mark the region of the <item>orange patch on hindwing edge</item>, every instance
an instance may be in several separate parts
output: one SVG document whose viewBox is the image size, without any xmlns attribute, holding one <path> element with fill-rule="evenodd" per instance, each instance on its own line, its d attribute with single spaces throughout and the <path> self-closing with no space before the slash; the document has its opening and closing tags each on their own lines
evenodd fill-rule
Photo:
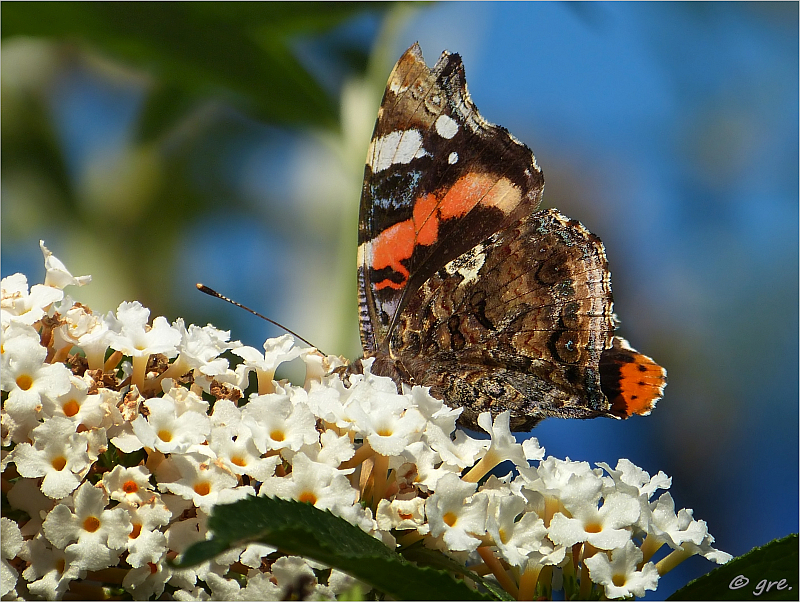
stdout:
<svg viewBox="0 0 800 602">
<path fill-rule="evenodd" d="M 412 212 L 412 218 L 392 225 L 375 237 L 371 243 L 372 251 L 369 267 L 374 270 L 390 269 L 401 276 L 401 282 L 386 278 L 375 284 L 377 291 L 386 288 L 400 289 L 404 287 L 409 277 L 409 270 L 402 262 L 411 258 L 416 246 L 431 246 L 439 240 L 439 226 L 441 221 L 465 216 L 477 205 L 499 208 L 506 213 L 515 208 L 520 199 L 519 190 L 506 178 L 498 179 L 486 173 L 468 173 L 462 177 L 451 187 L 445 190 L 443 194 L 428 194 L 415 200 Z"/>
<path fill-rule="evenodd" d="M 650 358 L 631 348 L 627 342 L 619 337 L 614 337 L 612 347 L 603 352 L 600 362 L 601 389 L 608 399 L 610 406 L 609 413 L 621 418 L 627 418 L 634 414 L 641 415 L 649 414 L 663 394 L 666 383 L 666 370 L 657 364 Z"/>
</svg>

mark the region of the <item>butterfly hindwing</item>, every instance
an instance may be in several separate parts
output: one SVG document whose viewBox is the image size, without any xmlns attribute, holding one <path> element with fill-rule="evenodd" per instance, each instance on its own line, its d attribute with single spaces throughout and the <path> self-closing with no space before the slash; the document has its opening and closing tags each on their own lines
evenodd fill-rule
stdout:
<svg viewBox="0 0 800 602">
<path fill-rule="evenodd" d="M 554 209 L 528 215 L 516 224 L 497 233 L 447 265 L 427 281 L 406 305 L 391 343 L 392 353 L 417 383 L 432 386 L 432 393 L 446 399 L 452 405 L 466 407 L 461 421 L 472 426 L 480 411 L 512 411 L 512 426 L 528 428 L 546 416 L 591 417 L 607 412 L 608 405 L 600 387 L 599 361 L 605 349 L 610 347 L 615 324 L 607 263 L 602 243 L 580 224 L 561 215 Z"/>
</svg>

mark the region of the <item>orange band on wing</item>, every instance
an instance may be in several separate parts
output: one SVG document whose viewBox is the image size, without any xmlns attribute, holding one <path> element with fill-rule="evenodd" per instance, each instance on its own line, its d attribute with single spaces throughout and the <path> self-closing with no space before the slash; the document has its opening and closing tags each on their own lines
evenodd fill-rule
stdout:
<svg viewBox="0 0 800 602">
<path fill-rule="evenodd" d="M 410 272 L 402 265 L 401 260 L 410 258 L 413 252 L 415 234 L 412 220 L 407 220 L 393 225 L 382 232 L 372 243 L 372 255 L 370 267 L 377 270 L 389 268 L 403 276 L 402 282 L 398 283 L 388 279 L 383 280 L 375 285 L 378 290 L 388 287 L 399 289 L 405 285 Z"/>
<path fill-rule="evenodd" d="M 505 211 L 508 206 L 515 206 L 519 199 L 518 192 L 511 182 L 504 178 L 498 180 L 492 175 L 480 173 L 469 173 L 462 177 L 441 197 L 431 194 L 415 199 L 411 219 L 395 224 L 379 234 L 371 243 L 372 251 L 370 268 L 377 270 L 389 268 L 402 277 L 401 282 L 396 282 L 387 278 L 375 284 L 377 291 L 386 288 L 401 289 L 407 282 L 410 272 L 401 262 L 410 259 L 416 245 L 429 246 L 437 242 L 439 235 L 439 226 L 441 221 L 465 215 L 478 204 L 495 207 Z"/>
</svg>

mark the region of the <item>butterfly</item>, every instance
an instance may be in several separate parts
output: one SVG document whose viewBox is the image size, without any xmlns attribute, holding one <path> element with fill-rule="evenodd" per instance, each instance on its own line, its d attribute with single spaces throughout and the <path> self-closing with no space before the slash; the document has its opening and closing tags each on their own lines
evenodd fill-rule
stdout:
<svg viewBox="0 0 800 602">
<path fill-rule="evenodd" d="M 475 430 L 479 413 L 509 411 L 512 430 L 528 431 L 545 417 L 588 418 L 603 416 L 618 418 L 648 414 L 663 394 L 667 371 L 614 334 L 616 327 L 608 264 L 602 241 L 580 224 L 554 209 L 538 210 L 545 181 L 531 150 L 502 127 L 489 123 L 480 115 L 469 95 L 460 55 L 444 52 L 431 70 L 416 43 L 399 60 L 389 77 L 368 151 L 361 198 L 358 245 L 358 294 L 360 335 L 365 358 L 375 358 L 371 373 L 392 377 L 395 381 L 426 386 L 451 407 L 463 408 L 459 423 Z"/>
</svg>

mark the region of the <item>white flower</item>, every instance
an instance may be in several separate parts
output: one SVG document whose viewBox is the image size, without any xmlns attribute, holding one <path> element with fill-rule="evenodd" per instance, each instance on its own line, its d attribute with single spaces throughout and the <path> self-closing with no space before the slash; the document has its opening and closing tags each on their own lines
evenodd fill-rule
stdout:
<svg viewBox="0 0 800 602">
<path fill-rule="evenodd" d="M 23 577 L 27 582 L 27 590 L 34 595 L 49 600 L 62 599 L 72 580 L 85 577 L 87 571 L 81 569 L 75 564 L 69 564 L 64 551 L 55 547 L 46 539 L 42 533 L 38 533 L 33 539 L 27 540 L 19 555 L 22 559 L 27 561 L 29 565 L 23 572 Z"/>
<path fill-rule="evenodd" d="M 8 560 L 14 559 L 23 547 L 23 539 L 16 522 L 3 516 L 0 520 L 0 551 L 2 551 L 2 558 L 0 561 L 0 596 L 4 597 L 15 589 L 19 573 L 9 564 Z"/>
<path fill-rule="evenodd" d="M 157 562 L 144 564 L 140 567 L 128 570 L 123 579 L 122 584 L 123 588 L 131 594 L 134 600 L 150 600 L 159 599 L 164 590 L 166 582 L 173 576 L 173 570 L 161 559 Z M 201 599 L 198 595 L 192 599 Z M 181 593 L 179 589 L 176 594 Z"/>
<path fill-rule="evenodd" d="M 178 318 L 172 325 L 181 335 L 181 339 L 178 347 L 178 357 L 174 363 L 184 365 L 187 371 L 195 369 L 206 375 L 213 376 L 226 371 L 228 367 L 228 361 L 224 358 L 220 358 L 219 355 L 229 349 L 241 346 L 239 342 L 230 342 L 230 331 L 222 331 L 209 324 L 204 327 L 199 327 L 193 324 L 186 328 L 182 318 Z"/>
<path fill-rule="evenodd" d="M 205 413 L 190 411 L 180 412 L 180 408 L 177 402 L 172 396 L 148 398 L 144 403 L 149 412 L 147 418 L 140 415 L 132 423 L 133 432 L 145 447 L 157 450 L 165 454 L 172 453 L 185 453 L 193 446 L 204 442 L 210 431 L 210 420 Z"/>
<path fill-rule="evenodd" d="M 6 411 L 4 406 L 0 411 L 0 422 L 2 425 L 2 446 L 8 446 L 13 443 L 26 442 L 30 440 L 30 432 L 40 424 L 37 413 L 25 413 L 13 416 Z"/>
<path fill-rule="evenodd" d="M 728 562 L 732 559 L 731 555 L 723 551 L 716 549 L 710 545 L 716 540 L 712 535 L 706 532 L 706 535 L 700 544 L 695 544 L 691 542 L 684 542 L 682 549 L 692 555 L 698 554 L 713 562 L 720 564 L 724 564 Z M 707 528 L 705 521 L 696 521 L 702 524 L 703 528 Z"/>
<path fill-rule="evenodd" d="M 311 386 L 313 381 L 322 381 L 329 378 L 331 373 L 335 368 L 347 365 L 347 363 L 342 357 L 330 355 L 324 357 L 318 350 L 311 348 L 301 350 L 301 357 L 306 366 L 306 378 L 303 387 L 308 390 Z"/>
<path fill-rule="evenodd" d="M 646 590 L 656 591 L 659 577 L 655 566 L 651 563 L 645 564 L 640 571 L 636 569 L 638 564 L 642 559 L 642 552 L 629 540 L 624 546 L 612 551 L 610 561 L 606 553 L 601 552 L 583 560 L 589 569 L 590 577 L 594 582 L 604 586 L 607 598 L 620 598 L 632 596 L 643 597 Z"/>
<path fill-rule="evenodd" d="M 607 550 L 622 547 L 631 537 L 631 532 L 628 528 L 635 524 L 639 517 L 640 509 L 638 499 L 618 492 L 611 494 L 604 499 L 603 505 L 599 508 L 592 502 L 577 503 L 573 501 L 567 507 L 573 517 L 568 517 L 560 512 L 555 513 L 549 525 L 549 537 L 554 543 L 569 546 L 582 542 L 587 542 L 597 548 Z"/>
<path fill-rule="evenodd" d="M 233 401 L 226 399 L 219 399 L 214 404 L 212 413 L 210 416 L 212 428 L 227 427 L 237 431 L 242 423 L 241 409 Z"/>
<path fill-rule="evenodd" d="M 631 493 L 637 493 L 644 496 L 647 500 L 659 489 L 668 489 L 671 485 L 671 478 L 661 471 L 651 478 L 647 472 L 633 464 L 630 460 L 624 458 L 619 460 L 614 471 L 605 463 L 601 462 L 596 463 L 612 476 L 604 478 L 604 481 L 613 480 L 613 487 L 621 491 L 623 490 L 623 485 L 633 488 L 637 491 L 627 491 Z"/>
<path fill-rule="evenodd" d="M 44 240 L 40 240 L 40 248 L 43 254 L 46 272 L 45 285 L 59 289 L 62 289 L 70 285 L 83 286 L 91 281 L 91 276 L 85 276 L 73 277 L 62 262 L 52 254 L 44 244 Z"/>
<path fill-rule="evenodd" d="M 82 569 L 91 570 L 100 570 L 116 564 L 120 553 L 125 546 L 132 528 L 128 512 L 120 506 L 106 510 L 107 501 L 104 489 L 92 486 L 87 481 L 74 494 L 74 512 L 63 502 L 55 507 L 47 516 L 43 525 L 44 534 L 56 547 L 65 549 L 67 560 Z"/>
<path fill-rule="evenodd" d="M 401 454 L 408 445 L 417 440 L 422 436 L 426 423 L 425 419 L 416 408 L 408 408 L 404 410 L 390 407 L 383 411 L 374 411 L 369 414 L 365 415 L 361 423 L 361 431 L 365 434 L 369 444 L 375 452 L 384 456 L 396 456 Z"/>
<path fill-rule="evenodd" d="M 248 572 L 247 579 L 247 585 L 239 591 L 237 599 L 242 600 L 260 601 L 267 600 L 282 600 L 282 589 L 273 581 L 274 577 L 269 573 L 264 573 L 254 570 Z"/>
<path fill-rule="evenodd" d="M 20 273 L 1 279 L 0 284 L 1 291 L 0 304 L 0 320 L 4 328 L 13 322 L 29 325 L 34 324 L 46 315 L 51 305 L 61 300 L 64 295 L 62 291 L 54 287 L 37 284 L 32 286 L 28 293 L 27 277 Z"/>
<path fill-rule="evenodd" d="M 304 445 L 309 445 L 318 441 L 319 435 L 316 429 L 316 419 L 306 404 L 293 402 L 286 393 L 272 393 L 264 395 L 253 396 L 242 410 L 242 422 L 252 433 L 254 443 L 261 453 L 271 450 L 289 449 L 296 452 Z"/>
<path fill-rule="evenodd" d="M 525 456 L 528 460 L 534 460 L 539 461 L 544 458 L 545 450 L 539 443 L 537 437 L 531 437 L 523 441 L 522 445 Z"/>
<path fill-rule="evenodd" d="M 256 371 L 258 380 L 258 391 L 261 395 L 274 392 L 273 381 L 276 369 L 281 363 L 290 361 L 300 356 L 303 349 L 295 346 L 294 339 L 291 335 L 287 334 L 280 337 L 269 339 L 264 343 L 265 354 L 249 346 L 242 346 L 230 350 L 245 361 L 237 367 L 236 372 L 240 379 L 239 386 L 243 391 L 247 388 L 249 372 Z"/>
<path fill-rule="evenodd" d="M 315 415 L 325 422 L 332 423 L 336 423 L 338 419 L 344 412 L 344 401 L 349 397 L 350 393 L 337 374 L 333 377 L 328 377 L 322 382 L 311 382 L 307 396 L 306 403 Z"/>
<path fill-rule="evenodd" d="M 520 517 L 524 512 L 526 504 L 525 499 L 512 494 L 508 489 L 503 495 L 492 496 L 487 519 L 487 531 L 502 554 L 510 564 L 524 568 L 526 561 L 525 553 L 515 543 L 510 543 L 518 527 L 525 529 L 527 538 L 540 540 L 546 535 L 547 531 L 541 519 L 533 513 L 527 513 Z M 527 522 L 534 518 L 533 530 L 528 524 L 520 524 L 525 517 L 529 517 Z"/>
<path fill-rule="evenodd" d="M 250 542 L 240 556 L 240 560 L 245 566 L 256 569 L 260 567 L 264 557 L 276 551 L 275 547 L 255 542 Z"/>
<path fill-rule="evenodd" d="M 451 408 L 430 395 L 427 387 L 414 386 L 411 391 L 412 401 L 427 420 L 423 438 L 432 449 L 436 451 L 445 463 L 464 468 L 472 466 L 487 449 L 488 442 L 471 438 L 463 430 L 456 430 L 456 420 L 463 410 L 462 408 Z"/>
<path fill-rule="evenodd" d="M 111 471 L 104 474 L 101 482 L 111 499 L 122 502 L 129 506 L 134 507 L 151 502 L 157 495 L 153 490 L 149 480 L 150 474 L 148 470 L 142 466 L 125 467 L 117 464 Z"/>
<path fill-rule="evenodd" d="M 8 500 L 11 507 L 25 511 L 31 517 L 21 528 L 22 536 L 31 536 L 37 534 L 41 529 L 43 517 L 56 505 L 54 500 L 45 496 L 40 489 L 40 483 L 37 479 L 19 478 L 8 493 Z"/>
<path fill-rule="evenodd" d="M 242 425 L 237 433 L 232 427 L 223 426 L 212 429 L 212 433 L 209 442 L 210 447 L 216 455 L 218 462 L 223 462 L 228 470 L 237 475 L 249 475 L 258 481 L 262 481 L 273 476 L 277 465 L 281 463 L 281 457 L 277 455 L 262 458 L 248 429 Z"/>
<path fill-rule="evenodd" d="M 198 453 L 188 453 L 183 455 L 173 454 L 158 466 L 156 473 L 161 491 L 169 491 L 193 502 L 195 506 L 208 513 L 211 507 L 216 504 L 222 491 L 236 487 L 238 481 L 232 474 Z"/>
<path fill-rule="evenodd" d="M 432 536 L 444 535 L 444 542 L 449 549 L 456 551 L 474 551 L 481 543 L 480 539 L 486 532 L 486 525 L 489 497 L 484 493 L 474 493 L 476 488 L 475 484 L 462 481 L 456 474 L 448 473 L 437 481 L 435 493 L 427 499 L 425 508 Z"/>
<path fill-rule="evenodd" d="M 340 436 L 333 430 L 324 430 L 319 437 L 320 441 L 311 445 L 303 446 L 300 451 L 316 462 L 324 463 L 334 467 L 338 467 L 343 463 L 353 458 L 355 451 L 354 445 L 350 437 L 346 434 Z"/>
<path fill-rule="evenodd" d="M 237 598 L 241 588 L 237 581 L 232 578 L 226 578 L 217 572 L 210 572 L 205 576 L 204 581 L 211 591 L 211 597 L 216 600 L 233 600 Z"/>
<path fill-rule="evenodd" d="M 167 551 L 166 536 L 160 531 L 160 527 L 166 526 L 170 521 L 171 513 L 165 505 L 155 498 L 148 504 L 141 505 L 136 508 L 128 508 L 132 527 L 126 545 L 128 552 L 127 562 L 134 568 L 142 567 L 147 564 L 156 564 Z"/>
<path fill-rule="evenodd" d="M 697 545 L 701 544 L 708 533 L 704 521 L 694 521 L 691 510 L 681 509 L 676 515 L 674 502 L 669 492 L 664 492 L 659 499 L 651 504 L 651 511 L 649 524 L 648 535 L 653 537 L 661 543 L 667 543 L 672 549 L 678 549 L 686 542 Z"/>
<path fill-rule="evenodd" d="M 344 472 L 325 464 L 314 462 L 302 453 L 296 453 L 292 459 L 292 472 L 286 477 L 275 477 L 265 480 L 260 488 L 259 495 L 265 495 L 301 501 L 310 503 L 321 509 L 329 509 L 335 514 L 341 514 L 345 509 L 354 505 L 357 501 L 358 493 L 351 485 Z"/>
<path fill-rule="evenodd" d="M 418 530 L 423 535 L 429 531 L 429 527 L 425 522 L 425 502 L 423 498 L 416 497 L 408 500 L 397 499 L 390 501 L 386 499 L 380 499 L 376 513 L 376 521 L 379 529 L 387 531 L 391 529 L 405 530 L 410 529 Z"/>
<path fill-rule="evenodd" d="M 95 370 L 103 368 L 104 358 L 105 353 L 109 346 L 110 324 L 115 324 L 116 320 L 110 312 L 105 318 L 94 314 L 81 304 L 76 303 L 62 314 L 63 324 L 54 330 L 55 344 L 57 348 L 76 345 L 84 351 L 90 369 Z"/>
<path fill-rule="evenodd" d="M 209 408 L 209 403 L 203 399 L 196 393 L 184 387 L 166 387 L 164 390 L 164 398 L 171 398 L 175 403 L 178 415 L 182 415 L 186 412 L 190 411 L 206 415 Z"/>
<path fill-rule="evenodd" d="M 177 347 L 181 340 L 181 333 L 170 325 L 165 318 L 160 316 L 154 319 L 151 327 L 147 325 L 151 311 L 143 306 L 137 301 L 133 302 L 122 302 L 117 309 L 116 316 L 119 329 L 109 335 L 110 347 L 132 357 L 138 357 L 161 353 L 171 358 L 177 354 Z"/>
<path fill-rule="evenodd" d="M 519 467 L 520 476 L 524 483 L 523 488 L 557 500 L 564 506 L 573 503 L 595 503 L 600 499 L 603 486 L 602 478 L 596 473 L 602 473 L 599 468 L 596 472 L 592 470 L 587 462 L 577 462 L 549 457 L 539 463 L 538 468 L 531 468 Z"/>
<path fill-rule="evenodd" d="M 491 446 L 484 456 L 463 478 L 470 482 L 476 482 L 501 462 L 508 460 L 512 461 L 516 466 L 528 467 L 528 460 L 521 444 L 517 443 L 510 430 L 510 411 L 506 410 L 497 415 L 493 422 L 490 412 L 484 412 L 479 415 L 477 422 L 491 437 Z"/>
<path fill-rule="evenodd" d="M 35 444 L 19 443 L 13 453 L 13 459 L 20 474 L 29 478 L 44 477 L 41 487 L 42 492 L 49 497 L 60 499 L 68 495 L 78 487 L 90 466 L 86 439 L 75 431 L 76 424 L 65 417 L 53 417 L 32 430 Z"/>
<path fill-rule="evenodd" d="M 506 544 L 506 549 L 512 549 L 516 547 L 519 552 L 525 554 L 528 567 L 532 564 L 545 565 L 561 565 L 566 555 L 566 548 L 552 543 L 546 535 L 546 531 L 543 520 L 534 513 L 528 512 L 515 524 L 513 533 Z"/>
<path fill-rule="evenodd" d="M 413 465 L 416 474 L 410 474 L 404 479 L 424 490 L 437 490 L 438 482 L 444 475 L 460 472 L 460 467 L 443 463 L 439 454 L 424 442 L 420 441 L 410 445 L 402 454 L 409 464 Z"/>
<path fill-rule="evenodd" d="M 69 391 L 71 384 L 70 380 L 71 372 L 64 364 L 44 364 L 47 351 L 37 340 L 27 336 L 22 336 L 3 341 L 3 362 L 0 382 L 4 391 L 8 391 L 9 395 L 4 405 L 4 409 L 15 418 L 28 414 L 35 414 L 41 410 L 43 399 L 53 400 Z"/>
<path fill-rule="evenodd" d="M 74 422 L 76 426 L 83 425 L 88 428 L 100 427 L 105 416 L 104 397 L 98 394 L 88 395 L 89 386 L 85 380 L 72 375 L 70 379 L 71 387 L 66 393 L 52 400 L 48 398 L 43 399 L 43 413 L 49 417 L 56 416 L 68 418 Z"/>
</svg>

